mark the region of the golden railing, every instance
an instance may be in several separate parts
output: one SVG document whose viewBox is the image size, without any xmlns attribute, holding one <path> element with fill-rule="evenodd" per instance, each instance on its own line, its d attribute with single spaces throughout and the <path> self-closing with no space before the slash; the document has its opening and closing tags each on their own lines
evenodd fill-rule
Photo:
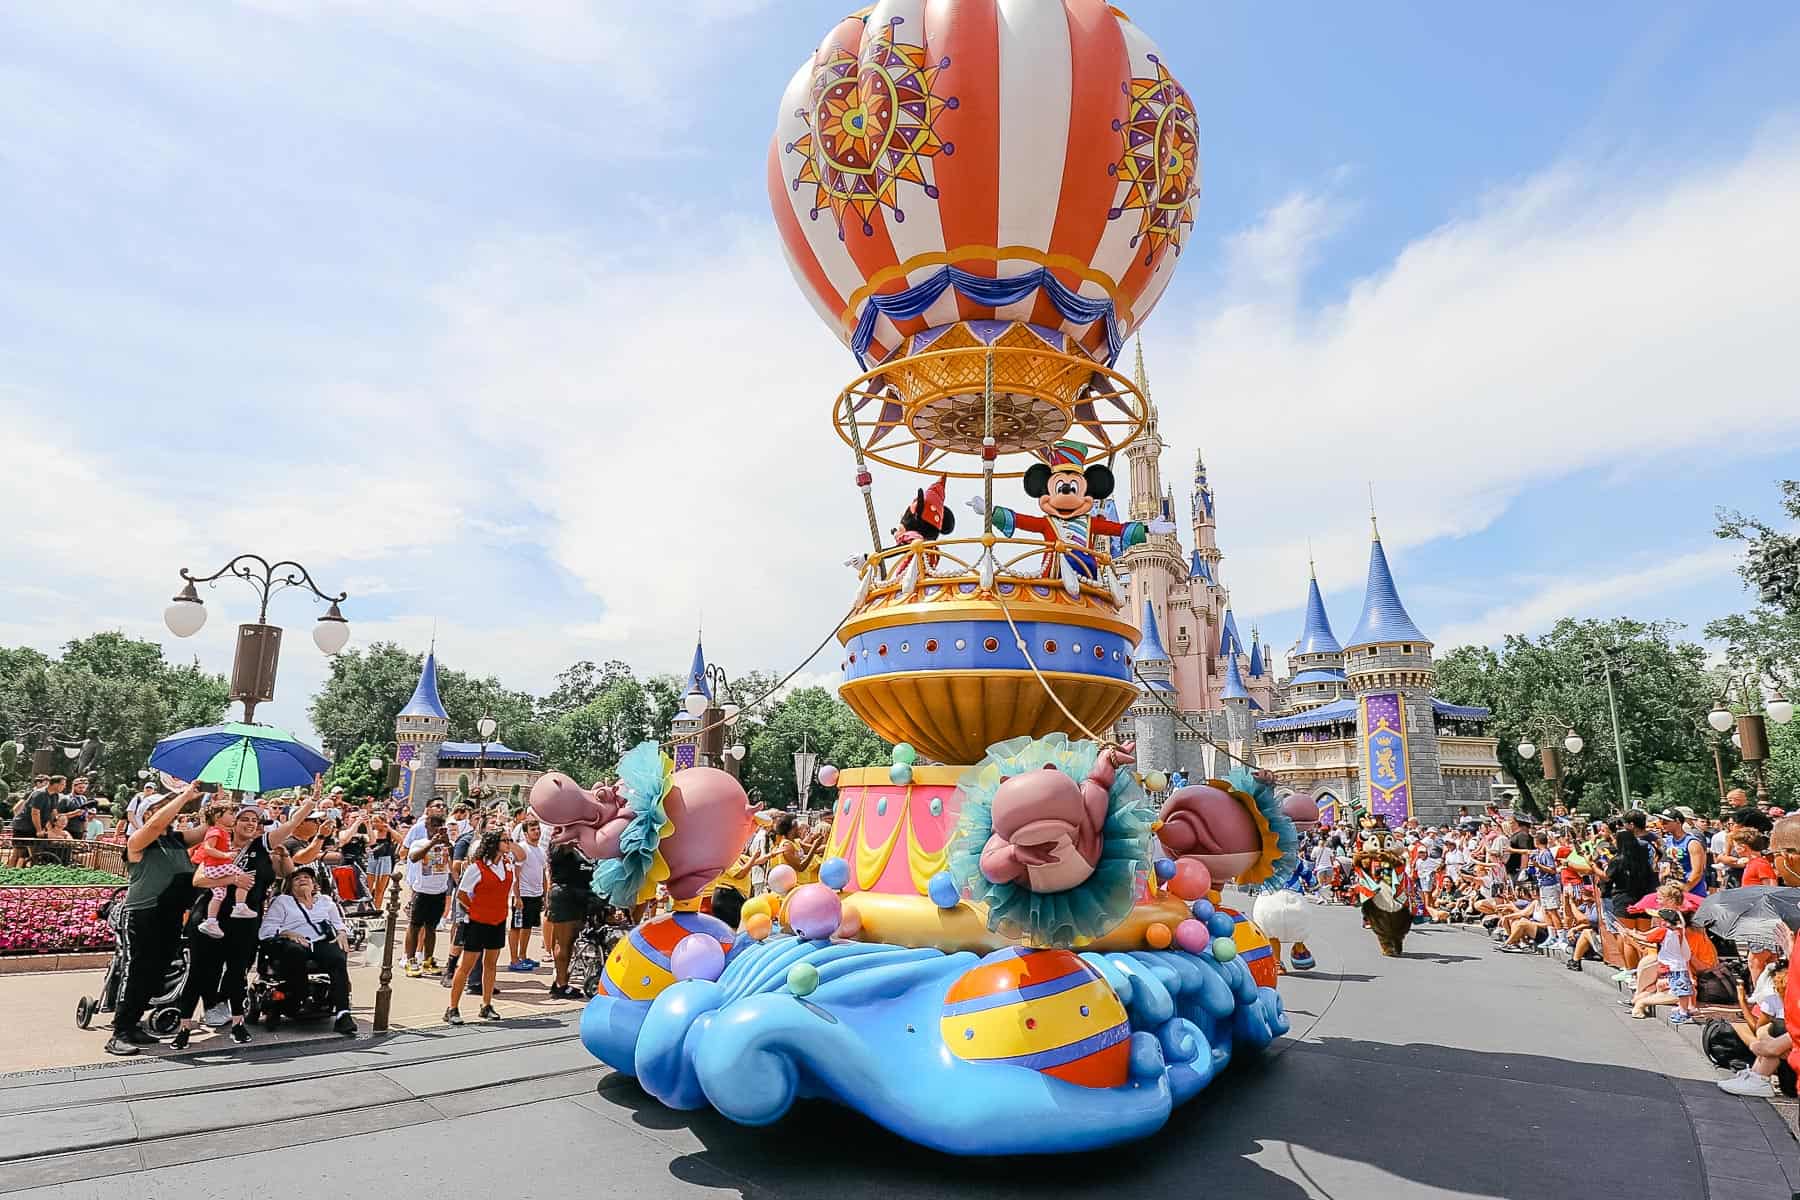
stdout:
<svg viewBox="0 0 1800 1200">
<path fill-rule="evenodd" d="M 1072 599 L 1095 601 L 1115 610 L 1124 608 L 1124 587 L 1113 568 L 1113 556 L 1098 547 L 1080 547 L 1064 542 L 986 534 L 979 536 L 913 542 L 850 560 L 859 567 L 858 610 L 878 601 L 909 601 L 927 586 L 975 584 L 977 589 L 963 598 L 991 598 L 1002 584 L 1057 587 Z M 1073 592 L 1061 565 L 1064 553 L 1084 553 L 1096 561 L 1096 577 L 1075 579 Z"/>
</svg>

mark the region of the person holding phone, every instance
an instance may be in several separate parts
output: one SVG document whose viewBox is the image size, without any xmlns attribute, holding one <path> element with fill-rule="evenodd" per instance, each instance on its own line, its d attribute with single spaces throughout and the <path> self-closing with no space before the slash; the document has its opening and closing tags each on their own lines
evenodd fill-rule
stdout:
<svg viewBox="0 0 1800 1200">
<path fill-rule="evenodd" d="M 293 1004 L 307 992 L 307 977 L 314 969 L 325 973 L 331 981 L 330 1004 L 335 1014 L 334 1029 L 345 1036 L 354 1036 L 357 1026 L 349 1010 L 350 994 L 345 921 L 335 901 L 321 890 L 314 869 L 298 868 L 285 880 L 283 893 L 272 901 L 258 931 L 271 961 L 283 980 L 283 990 Z"/>
<path fill-rule="evenodd" d="M 140 1024 L 150 999 L 166 981 L 169 967 L 180 947 L 181 918 L 194 892 L 189 850 L 204 835 L 201 826 L 178 830 L 173 827 L 177 816 L 200 795 L 197 788 L 190 783 L 177 792 L 162 796 L 141 827 L 131 834 L 126 844 L 127 890 L 122 904 L 125 916 L 119 940 L 125 976 L 113 1021 L 113 1033 L 104 1049 L 115 1056 L 137 1055 L 140 1047 L 157 1042 Z"/>
</svg>

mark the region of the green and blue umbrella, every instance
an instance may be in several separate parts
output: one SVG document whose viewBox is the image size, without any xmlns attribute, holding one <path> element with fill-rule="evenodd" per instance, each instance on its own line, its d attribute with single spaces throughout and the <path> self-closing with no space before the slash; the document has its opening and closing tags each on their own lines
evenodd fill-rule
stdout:
<svg viewBox="0 0 1800 1200">
<path fill-rule="evenodd" d="M 299 741 L 291 733 L 275 727 L 234 722 L 182 731 L 159 741 L 150 756 L 150 766 L 179 780 L 217 784 L 221 789 L 258 793 L 308 785 L 332 765 L 321 752 Z"/>
</svg>

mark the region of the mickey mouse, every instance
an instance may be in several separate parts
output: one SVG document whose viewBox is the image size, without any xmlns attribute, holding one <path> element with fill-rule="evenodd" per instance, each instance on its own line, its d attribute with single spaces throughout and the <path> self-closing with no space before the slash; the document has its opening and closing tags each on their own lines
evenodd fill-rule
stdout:
<svg viewBox="0 0 1800 1200">
<path fill-rule="evenodd" d="M 1111 495 L 1116 485 L 1112 471 L 1103 464 L 1084 465 L 1089 448 L 1079 442 L 1059 441 L 1048 450 L 1045 462 L 1034 464 L 1026 471 L 1023 482 L 1026 493 L 1037 499 L 1042 516 L 1034 516 L 997 506 L 993 510 L 993 527 L 1003 536 L 1011 537 L 1018 528 L 1034 532 L 1049 541 L 1059 541 L 1073 548 L 1063 554 L 1062 575 L 1066 589 L 1078 591 L 1080 581 L 1098 578 L 1097 562 L 1088 550 L 1096 537 L 1119 537 L 1127 548 L 1145 542 L 1149 533 L 1173 533 L 1172 521 L 1121 523 L 1091 514 L 1095 504 Z M 976 495 L 968 504 L 977 513 L 985 512 L 984 499 Z M 1052 565 L 1046 556 L 1045 574 Z"/>
</svg>

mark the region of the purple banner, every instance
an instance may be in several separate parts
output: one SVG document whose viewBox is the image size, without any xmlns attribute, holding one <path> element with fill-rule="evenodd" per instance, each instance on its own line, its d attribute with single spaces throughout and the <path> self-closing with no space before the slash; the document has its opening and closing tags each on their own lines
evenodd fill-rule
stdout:
<svg viewBox="0 0 1800 1200">
<path fill-rule="evenodd" d="M 1403 703 L 1398 693 L 1369 694 L 1362 699 L 1363 761 L 1370 810 L 1385 817 L 1389 828 L 1397 828 L 1410 817 L 1410 780 Z"/>
</svg>

